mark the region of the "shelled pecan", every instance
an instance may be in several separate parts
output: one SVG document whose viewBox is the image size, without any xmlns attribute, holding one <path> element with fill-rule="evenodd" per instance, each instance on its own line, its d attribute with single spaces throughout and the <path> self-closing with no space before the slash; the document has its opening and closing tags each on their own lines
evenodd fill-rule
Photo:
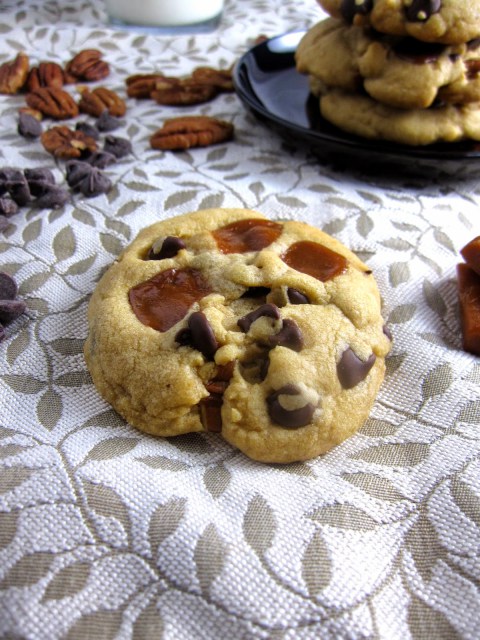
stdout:
<svg viewBox="0 0 480 640">
<path fill-rule="evenodd" d="M 27 55 L 21 52 L 17 54 L 14 60 L 3 63 L 0 67 L 0 93 L 5 94 L 14 94 L 19 92 L 23 87 L 27 79 L 29 68 L 29 59 Z"/>
<path fill-rule="evenodd" d="M 156 88 L 156 84 L 166 78 L 162 73 L 155 73 L 153 74 L 137 74 L 127 77 L 126 81 L 127 93 L 129 97 L 140 99 L 150 98 L 151 92 Z"/>
<path fill-rule="evenodd" d="M 233 137 L 234 129 L 231 123 L 215 118 L 207 116 L 185 116 L 166 120 L 163 127 L 159 129 L 151 136 L 150 141 L 151 147 L 155 149 L 166 150 L 178 150 L 187 149 L 193 147 L 203 147 L 229 140 Z"/>
<path fill-rule="evenodd" d="M 51 87 L 41 87 L 27 94 L 26 101 L 28 106 L 41 112 L 44 116 L 48 116 L 54 119 L 59 120 L 71 118 L 77 116 L 79 112 L 77 104 L 70 94 L 62 89 Z"/>
<path fill-rule="evenodd" d="M 64 83 L 64 75 L 62 67 L 58 64 L 54 62 L 42 62 L 37 66 L 33 67 L 30 69 L 26 83 L 26 89 L 30 92 L 42 87 L 51 87 L 62 88 Z"/>
<path fill-rule="evenodd" d="M 217 69 L 211 67 L 203 66 L 195 69 L 192 74 L 192 79 L 196 82 L 203 84 L 212 85 L 222 92 L 233 92 L 234 89 L 232 77 L 232 70 L 230 69 L 225 70 Z"/>
<path fill-rule="evenodd" d="M 151 98 L 155 100 L 158 104 L 174 106 L 193 105 L 203 103 L 212 99 L 218 94 L 218 90 L 214 85 L 198 83 L 189 79 L 166 83 L 157 83 L 156 87 L 151 93 Z"/>
<path fill-rule="evenodd" d="M 105 87 L 98 87 L 91 91 L 85 87 L 80 88 L 81 98 L 78 105 L 81 112 L 94 116 L 99 117 L 106 109 L 111 116 L 119 117 L 124 115 L 126 111 L 126 105 L 123 99 L 115 92 Z"/>
<path fill-rule="evenodd" d="M 79 158 L 89 153 L 94 153 L 97 149 L 97 144 L 94 139 L 80 131 L 71 129 L 64 125 L 61 125 L 50 128 L 41 135 L 41 141 L 45 149 L 55 157 L 64 159 Z"/>
<path fill-rule="evenodd" d="M 107 62 L 102 59 L 102 54 L 99 50 L 93 49 L 86 49 L 81 51 L 77 54 L 66 64 L 65 71 L 69 79 L 73 77 L 74 80 L 97 81 L 102 79 L 108 76 L 110 72 L 110 68 Z"/>
</svg>

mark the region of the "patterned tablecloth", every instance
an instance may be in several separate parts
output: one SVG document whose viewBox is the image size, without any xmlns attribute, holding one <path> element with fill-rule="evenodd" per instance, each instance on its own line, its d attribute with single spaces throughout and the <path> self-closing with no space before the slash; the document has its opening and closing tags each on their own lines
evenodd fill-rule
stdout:
<svg viewBox="0 0 480 640">
<path fill-rule="evenodd" d="M 225 94 L 189 112 L 219 116 L 235 124 L 235 141 L 178 153 L 154 151 L 147 141 L 164 120 L 185 110 L 129 99 L 123 127 L 114 134 L 130 139 L 134 152 L 106 169 L 114 185 L 108 194 L 89 199 L 77 194 L 64 206 L 53 211 L 23 206 L 0 236 L 0 269 L 13 276 L 29 309 L 8 327 L 0 351 L 0 637 L 39 640 L 98 638 L 187 640 L 262 639 L 431 639 L 480 638 L 480 360 L 462 351 L 458 317 L 456 271 L 460 249 L 479 232 L 480 183 L 461 169 L 454 175 L 383 176 L 320 162 L 308 149 L 285 140 L 248 112 L 234 94 Z M 144 225 L 201 207 L 251 207 L 272 218 L 303 219 L 332 234 L 361 255 L 375 271 L 384 302 L 384 315 L 395 338 L 385 381 L 370 417 L 361 432 L 322 458 L 285 466 L 254 463 L 211 433 L 164 440 L 143 435 L 124 422 L 100 398 L 90 380 L 82 354 L 88 300 L 100 275 Z M 64 63 L 83 48 L 98 48 L 112 67 L 107 85 L 124 96 L 126 76 L 160 70 L 170 75 L 188 74 L 199 64 L 227 68 L 263 34 L 271 36 L 308 27 L 323 17 L 314 0 L 228 0 L 220 28 L 211 35 L 168 37 L 109 29 L 101 0 L 4 0 L 0 5 L 0 63 L 24 50 L 33 64 L 46 60 Z M 51 166 L 60 185 L 64 180 L 63 166 L 46 153 L 38 140 L 28 141 L 16 132 L 18 108 L 24 104 L 24 95 L 0 96 L 0 165 L 16 168 Z"/>
</svg>

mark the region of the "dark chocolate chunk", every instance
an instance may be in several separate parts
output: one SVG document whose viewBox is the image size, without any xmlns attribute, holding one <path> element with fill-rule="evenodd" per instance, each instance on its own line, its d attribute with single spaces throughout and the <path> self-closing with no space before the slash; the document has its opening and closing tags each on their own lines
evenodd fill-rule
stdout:
<svg viewBox="0 0 480 640">
<path fill-rule="evenodd" d="M 271 289 L 267 287 L 260 286 L 256 287 L 252 286 L 247 289 L 242 295 L 241 298 L 265 298 L 270 293 Z"/>
<path fill-rule="evenodd" d="M 270 317 L 274 319 L 280 319 L 280 312 L 277 306 L 271 303 L 265 303 L 253 311 L 247 314 L 238 320 L 237 324 L 245 333 L 248 332 L 252 324 L 259 318 L 263 316 Z"/>
<path fill-rule="evenodd" d="M 405 7 L 406 16 L 408 21 L 413 22 L 425 22 L 434 14 L 439 12 L 441 8 L 441 0 L 413 0 L 410 5 Z"/>
<path fill-rule="evenodd" d="M 376 356 L 372 353 L 366 361 L 361 360 L 349 346 L 343 353 L 337 365 L 337 374 L 340 382 L 343 388 L 348 389 L 352 388 L 365 379 L 376 360 Z"/>
<path fill-rule="evenodd" d="M 0 272 L 0 300 L 12 300 L 16 297 L 18 289 L 17 285 L 14 279 L 8 274 L 4 272 Z"/>
<path fill-rule="evenodd" d="M 41 122 L 31 114 L 23 112 L 22 111 L 19 115 L 17 130 L 20 135 L 26 138 L 39 138 L 43 132 L 43 128 Z"/>
<path fill-rule="evenodd" d="M 85 157 L 85 161 L 92 166 L 96 167 L 99 169 L 103 169 L 110 165 L 115 163 L 117 159 L 113 154 L 105 151 L 97 151 L 92 153 Z"/>
<path fill-rule="evenodd" d="M 24 206 L 30 202 L 32 198 L 28 184 L 23 172 L 18 169 L 6 167 L 7 168 L 0 169 L 0 183 L 3 193 L 8 192 L 13 200 L 20 206 Z"/>
<path fill-rule="evenodd" d="M 28 168 L 24 170 L 24 175 L 30 190 L 31 195 L 35 197 L 43 195 L 47 191 L 49 186 L 55 184 L 55 178 L 53 172 L 47 168 Z"/>
<path fill-rule="evenodd" d="M 280 331 L 276 334 L 269 337 L 269 343 L 272 347 L 281 346 L 291 349 L 297 352 L 301 351 L 304 345 L 303 336 L 299 327 L 292 319 L 284 319 Z"/>
<path fill-rule="evenodd" d="M 76 130 L 81 132 L 88 136 L 93 138 L 94 140 L 98 140 L 100 136 L 99 130 L 94 126 L 84 121 L 76 123 Z"/>
<path fill-rule="evenodd" d="M 170 258 L 176 256 L 178 252 L 186 247 L 185 243 L 179 238 L 174 236 L 167 236 L 164 240 L 159 251 L 155 252 L 153 245 L 148 254 L 148 260 L 160 260 Z"/>
<path fill-rule="evenodd" d="M 6 337 L 6 333 L 4 328 L 0 323 L 0 342 L 2 342 Z"/>
<path fill-rule="evenodd" d="M 72 160 L 66 163 L 66 179 L 68 184 L 74 191 L 78 191 L 88 197 L 93 197 L 109 191 L 111 187 L 111 180 L 98 169 L 83 161 Z"/>
<path fill-rule="evenodd" d="M 114 130 L 118 128 L 122 125 L 122 121 L 118 117 L 112 116 L 106 108 L 97 119 L 95 125 L 99 132 L 109 132 Z"/>
<path fill-rule="evenodd" d="M 188 319 L 188 328 L 190 329 L 191 333 L 192 346 L 199 351 L 208 359 L 212 359 L 215 353 L 218 348 L 218 344 L 210 324 L 204 313 L 200 311 L 191 314 Z"/>
<path fill-rule="evenodd" d="M 393 48 L 394 53 L 400 58 L 404 59 L 416 64 L 424 64 L 436 62 L 440 56 L 444 53 L 446 46 L 438 43 L 423 42 L 415 39 L 407 37 L 408 38 L 402 38 Z"/>
<path fill-rule="evenodd" d="M 266 400 L 268 409 L 269 416 L 273 422 L 285 428 L 293 429 L 302 427 L 310 423 L 314 414 L 315 408 L 310 402 L 306 402 L 304 406 L 291 410 L 285 409 L 280 402 L 280 396 L 285 396 L 302 395 L 301 389 L 293 384 L 288 384 L 268 396 Z"/>
<path fill-rule="evenodd" d="M 362 15 L 368 15 L 372 9 L 373 5 L 373 0 L 342 0 L 340 7 L 340 11 L 343 17 L 348 23 L 352 23 L 354 19 L 357 14 Z"/>
<path fill-rule="evenodd" d="M 51 184 L 45 186 L 43 193 L 36 198 L 34 205 L 39 208 L 45 208 L 54 209 L 59 208 L 65 204 L 69 200 L 70 196 L 68 190 L 63 188 L 58 185 L 49 185 Z"/>
<path fill-rule="evenodd" d="M 287 287 L 287 293 L 288 301 L 292 304 L 311 304 L 307 296 L 295 288 Z"/>
<path fill-rule="evenodd" d="M 0 302 L 0 322 L 5 325 L 11 322 L 25 312 L 26 306 L 25 302 L 23 300 L 3 299 Z"/>
<path fill-rule="evenodd" d="M 221 432 L 222 428 L 221 408 L 223 403 L 223 399 L 221 395 L 214 394 L 202 399 L 199 404 L 201 422 L 207 431 L 217 433 Z"/>
<path fill-rule="evenodd" d="M 118 137 L 112 136 L 106 136 L 104 144 L 104 151 L 111 153 L 118 159 L 123 157 L 132 153 L 132 146 L 130 141 L 126 139 Z"/>
<path fill-rule="evenodd" d="M 19 208 L 18 204 L 9 197 L 1 196 L 0 199 L 0 216 L 10 217 L 18 212 Z M 4 228 L 9 225 L 7 223 Z"/>
</svg>

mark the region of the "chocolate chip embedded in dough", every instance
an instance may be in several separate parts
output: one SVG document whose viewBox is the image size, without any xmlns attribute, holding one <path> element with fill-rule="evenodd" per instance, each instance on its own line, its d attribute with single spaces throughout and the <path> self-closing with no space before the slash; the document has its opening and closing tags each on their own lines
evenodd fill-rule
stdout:
<svg viewBox="0 0 480 640">
<path fill-rule="evenodd" d="M 180 238 L 173 236 L 168 236 L 161 242 L 155 242 L 150 249 L 147 260 L 159 260 L 171 258 L 177 255 L 180 250 L 186 247 L 185 243 Z"/>
<path fill-rule="evenodd" d="M 214 333 L 208 320 L 203 312 L 199 311 L 191 314 L 188 320 L 188 328 L 190 329 L 191 333 L 192 346 L 199 351 L 208 359 L 212 359 L 218 348 L 218 343 L 215 337 Z"/>
<path fill-rule="evenodd" d="M 439 12 L 442 4 L 441 0 L 411 0 L 409 3 L 405 2 L 405 11 L 408 22 L 425 22 L 434 14 Z"/>
<path fill-rule="evenodd" d="M 292 287 L 287 287 L 287 295 L 288 301 L 292 304 L 310 304 L 308 297 L 299 290 Z"/>
<path fill-rule="evenodd" d="M 342 0 L 340 7 L 340 11 L 343 17 L 348 23 L 352 23 L 354 19 L 357 14 L 362 15 L 368 15 L 372 9 L 373 5 L 373 0 Z"/>
<path fill-rule="evenodd" d="M 361 360 L 349 346 L 343 353 L 337 365 L 337 374 L 341 384 L 344 389 L 349 389 L 354 387 L 366 378 L 370 370 L 373 366 L 376 360 L 376 356 L 372 353 L 366 361 Z"/>
<path fill-rule="evenodd" d="M 292 319 L 284 319 L 280 331 L 274 335 L 269 337 L 269 343 L 272 347 L 281 346 L 291 349 L 297 352 L 301 351 L 304 345 L 303 336 L 299 327 Z"/>
<path fill-rule="evenodd" d="M 302 396 L 302 390 L 294 384 L 287 384 L 271 394 L 267 398 L 268 413 L 272 421 L 282 427 L 290 429 L 295 429 L 305 426 L 311 422 L 315 409 L 314 405 L 306 400 L 304 405 L 298 408 L 290 410 L 285 408 L 282 404 L 281 396 Z"/>
<path fill-rule="evenodd" d="M 201 399 L 199 404 L 200 416 L 201 421 L 205 429 L 210 432 L 220 433 L 222 429 L 222 424 L 221 409 L 223 402 L 222 396 L 214 394 Z"/>
<path fill-rule="evenodd" d="M 280 312 L 277 306 L 271 303 L 265 303 L 253 311 L 247 314 L 241 318 L 237 321 L 237 325 L 246 333 L 248 332 L 252 324 L 259 318 L 264 316 L 273 318 L 277 320 L 281 317 Z"/>
</svg>

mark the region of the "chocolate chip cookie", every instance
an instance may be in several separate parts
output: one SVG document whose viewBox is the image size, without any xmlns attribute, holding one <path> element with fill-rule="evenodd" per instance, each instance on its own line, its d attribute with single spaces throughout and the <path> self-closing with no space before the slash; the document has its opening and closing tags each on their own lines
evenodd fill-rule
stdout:
<svg viewBox="0 0 480 640">
<path fill-rule="evenodd" d="M 422 41 L 449 44 L 460 44 L 480 36 L 480 2 L 476 0 L 317 0 L 321 7 L 327 11 L 330 15 L 358 25 L 370 25 L 380 32 L 392 35 L 409 36 Z"/>
<path fill-rule="evenodd" d="M 324 92 L 324 88 L 336 88 L 351 92 L 364 92 L 381 103 L 401 109 L 426 109 L 436 102 L 460 104 L 480 101 L 480 40 L 475 40 L 467 44 L 449 45 L 423 42 L 409 37 L 400 38 L 382 35 L 371 29 L 348 24 L 341 20 L 329 18 L 313 26 L 300 41 L 295 56 L 298 71 L 309 75 L 312 92 L 318 95 Z"/>
<path fill-rule="evenodd" d="M 127 421 L 144 432 L 160 436 L 173 436 L 189 432 L 215 432 L 254 460 L 283 463 L 308 459 L 324 453 L 354 433 L 366 420 L 384 376 L 384 360 L 391 344 L 381 316 L 379 292 L 371 270 L 340 242 L 305 223 L 271 221 L 255 211 L 240 209 L 209 209 L 165 220 L 144 229 L 102 277 L 88 305 L 89 333 L 85 348 L 86 362 L 98 391 Z"/>
</svg>

